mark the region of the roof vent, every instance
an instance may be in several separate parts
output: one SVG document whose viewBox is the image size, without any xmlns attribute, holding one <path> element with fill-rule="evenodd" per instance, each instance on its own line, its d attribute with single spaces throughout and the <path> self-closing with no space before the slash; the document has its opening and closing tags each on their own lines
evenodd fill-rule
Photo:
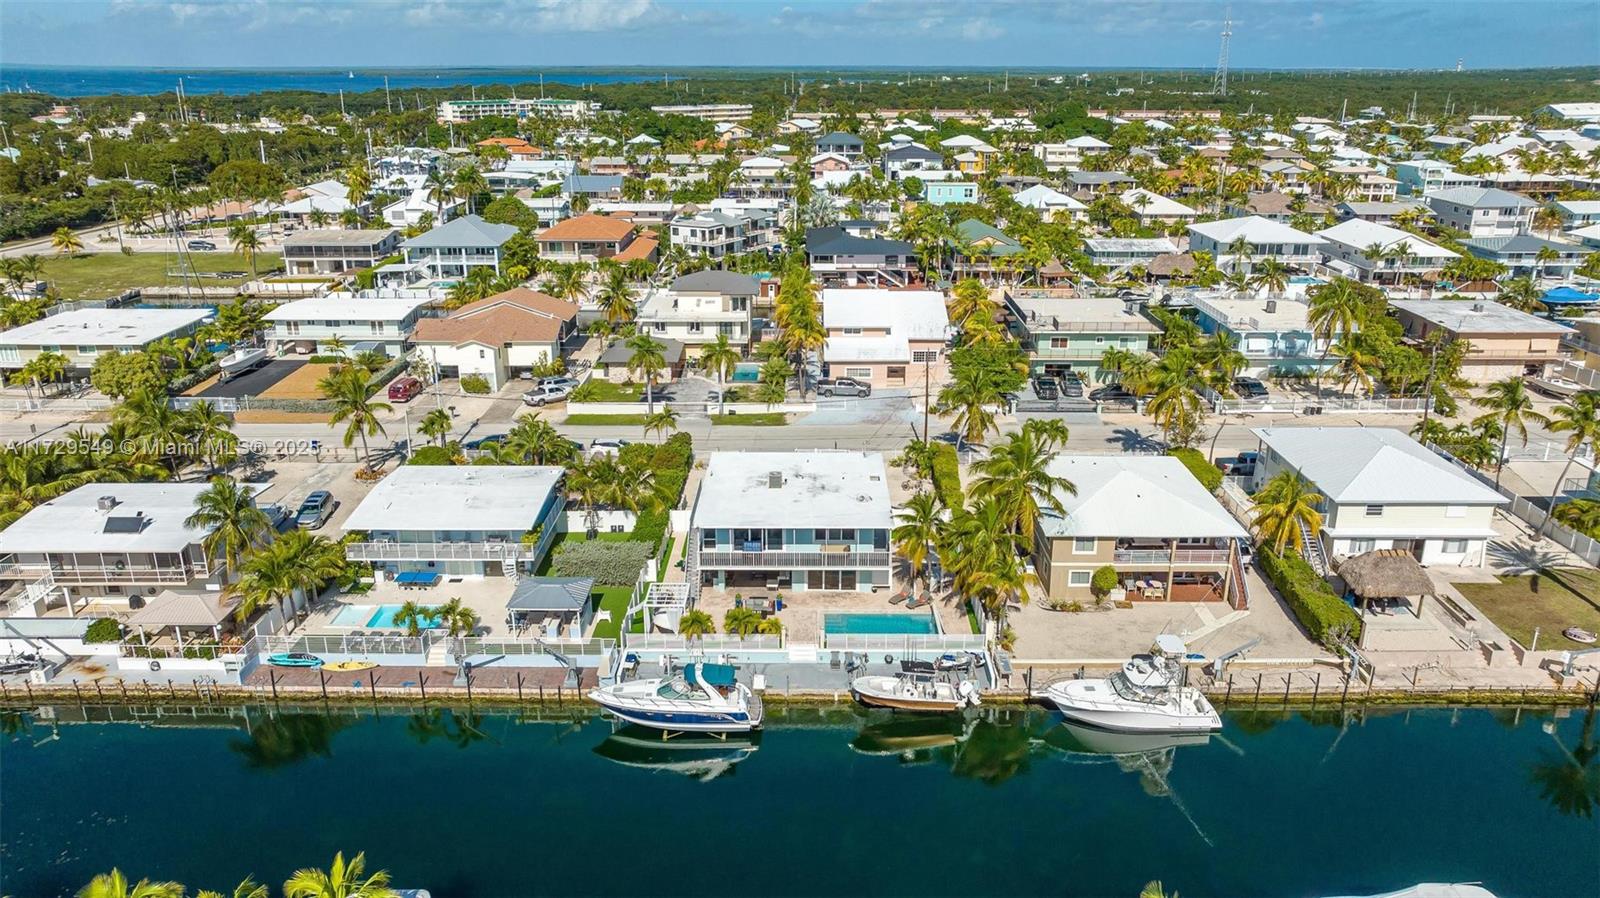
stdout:
<svg viewBox="0 0 1600 898">
<path fill-rule="evenodd" d="M 1265 312 L 1269 314 L 1275 313 L 1277 310 L 1277 300 L 1270 299 L 1265 302 Z"/>
<path fill-rule="evenodd" d="M 108 512 L 114 509 L 118 503 L 116 497 L 111 495 L 99 496 L 96 502 L 97 509 L 103 512 Z"/>
<path fill-rule="evenodd" d="M 777 471 L 771 471 L 768 476 L 768 484 L 770 489 L 780 489 L 783 485 L 783 476 L 781 472 Z"/>
<path fill-rule="evenodd" d="M 1138 312 L 1139 304 L 1137 301 L 1129 300 L 1124 303 L 1124 310 L 1126 314 L 1135 314 Z"/>
</svg>

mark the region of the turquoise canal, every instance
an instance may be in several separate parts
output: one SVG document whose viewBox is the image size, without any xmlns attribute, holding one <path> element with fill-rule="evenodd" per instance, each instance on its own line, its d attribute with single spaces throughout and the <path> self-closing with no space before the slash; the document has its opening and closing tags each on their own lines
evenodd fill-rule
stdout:
<svg viewBox="0 0 1600 898">
<path fill-rule="evenodd" d="M 130 873 L 227 891 L 247 873 L 278 884 L 298 865 L 325 865 L 336 849 L 363 850 L 401 886 L 429 888 L 439 898 L 530 895 L 961 895 L 1135 896 L 1146 880 L 1159 878 L 1186 897 L 1367 894 L 1425 880 L 1480 880 L 1502 896 L 1593 896 L 1600 892 L 1600 767 L 1594 711 L 1440 710 L 1230 714 L 1223 737 L 1187 746 L 1072 732 L 1044 711 L 992 710 L 966 723 L 867 714 L 842 706 L 825 711 L 769 707 L 769 727 L 755 743 L 661 745 L 655 737 L 548 709 L 544 720 L 436 709 L 420 714 L 231 709 L 184 712 L 64 708 L 6 715 L 0 757 L 0 895 L 64 896 L 113 864 Z"/>
</svg>

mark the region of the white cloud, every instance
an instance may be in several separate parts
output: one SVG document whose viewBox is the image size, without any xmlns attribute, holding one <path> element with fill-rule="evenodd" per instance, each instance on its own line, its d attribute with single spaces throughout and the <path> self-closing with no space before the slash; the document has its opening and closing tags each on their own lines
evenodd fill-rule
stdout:
<svg viewBox="0 0 1600 898">
<path fill-rule="evenodd" d="M 962 27 L 961 32 L 963 37 L 968 40 L 990 40 L 1000 37 L 1005 33 L 1005 29 L 984 18 L 968 20 Z"/>
</svg>

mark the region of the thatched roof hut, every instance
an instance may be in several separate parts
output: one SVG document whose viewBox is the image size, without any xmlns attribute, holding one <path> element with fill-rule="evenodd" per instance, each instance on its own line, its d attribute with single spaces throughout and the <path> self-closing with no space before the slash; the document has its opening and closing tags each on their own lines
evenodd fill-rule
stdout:
<svg viewBox="0 0 1600 898">
<path fill-rule="evenodd" d="M 1376 598 L 1420 597 L 1415 609 L 1416 616 L 1420 618 L 1423 597 L 1436 594 L 1436 588 L 1426 572 L 1413 555 L 1402 550 L 1385 549 L 1372 551 L 1345 559 L 1337 565 L 1336 572 L 1350 590 L 1364 601 Z"/>
</svg>

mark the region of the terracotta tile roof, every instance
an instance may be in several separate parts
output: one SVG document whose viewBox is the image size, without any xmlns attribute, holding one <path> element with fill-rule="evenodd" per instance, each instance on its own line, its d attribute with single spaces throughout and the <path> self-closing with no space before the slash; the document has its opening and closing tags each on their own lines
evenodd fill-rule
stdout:
<svg viewBox="0 0 1600 898">
<path fill-rule="evenodd" d="M 602 241 L 609 242 L 622 240 L 635 228 L 631 221 L 591 213 L 565 220 L 547 229 L 538 236 L 538 241 Z"/>
<path fill-rule="evenodd" d="M 491 137 L 480 141 L 476 145 L 481 146 L 500 145 L 508 148 L 516 146 L 529 146 L 528 142 L 518 137 Z"/>
<path fill-rule="evenodd" d="M 448 343 L 452 345 L 475 342 L 496 346 L 518 343 L 550 343 L 560 339 L 563 324 L 576 318 L 579 306 L 527 288 L 515 288 L 459 308 L 446 318 L 426 318 L 419 320 L 413 338 L 416 343 Z"/>
<path fill-rule="evenodd" d="M 652 233 L 646 233 L 637 237 L 626 247 L 612 258 L 624 263 L 636 259 L 648 259 L 656 252 L 658 245 L 658 238 Z"/>
</svg>

